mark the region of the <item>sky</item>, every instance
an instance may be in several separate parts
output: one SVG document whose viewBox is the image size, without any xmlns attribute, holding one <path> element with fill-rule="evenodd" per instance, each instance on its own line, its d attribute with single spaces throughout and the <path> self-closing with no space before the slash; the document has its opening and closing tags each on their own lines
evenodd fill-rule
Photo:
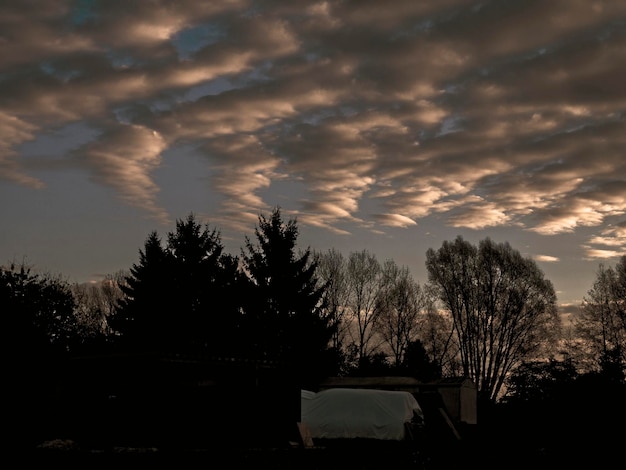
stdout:
<svg viewBox="0 0 626 470">
<path fill-rule="evenodd" d="M 410 268 L 417 283 L 426 284 L 425 253 L 459 236 L 476 245 L 485 238 L 506 243 L 535 261 L 554 286 L 562 311 L 577 307 L 592 286 L 599 265 L 613 266 L 626 250 L 626 2 L 620 0 L 425 0 L 317 1 L 2 0 L 0 12 L 0 265 L 23 261 L 40 271 L 61 275 L 70 282 L 94 282 L 133 265 L 152 230 L 164 237 L 189 215 L 219 231 L 227 252 L 238 256 L 247 236 L 253 238 L 259 215 L 279 207 L 284 218 L 298 221 L 298 246 L 323 252 L 333 248 L 347 255 L 363 250 Z"/>
</svg>

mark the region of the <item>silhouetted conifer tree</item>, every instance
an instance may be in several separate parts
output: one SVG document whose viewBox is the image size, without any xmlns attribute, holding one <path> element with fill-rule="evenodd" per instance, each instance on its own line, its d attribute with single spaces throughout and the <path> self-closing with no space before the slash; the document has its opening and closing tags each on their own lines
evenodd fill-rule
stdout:
<svg viewBox="0 0 626 470">
<path fill-rule="evenodd" d="M 120 335 L 120 341 L 128 350 L 137 351 L 145 351 L 164 347 L 169 338 L 166 318 L 169 312 L 173 320 L 175 316 L 172 312 L 172 300 L 174 296 L 172 292 L 171 269 L 172 262 L 171 257 L 162 245 L 162 241 L 157 232 L 153 230 L 146 240 L 143 250 L 139 250 L 139 262 L 130 267 L 130 274 L 121 286 L 124 296 L 116 313 L 109 318 L 109 326 Z"/>
<path fill-rule="evenodd" d="M 279 207 L 275 208 L 270 216 L 259 215 L 259 225 L 255 228 L 256 245 L 246 236 L 246 251 L 242 250 L 243 267 L 248 279 L 244 310 L 251 352 L 255 357 L 294 362 L 300 370 L 306 371 L 307 380 L 315 380 L 327 373 L 330 367 L 336 364 L 336 357 L 329 345 L 334 331 L 331 319 L 324 316 L 322 306 L 323 290 L 316 277 L 317 264 L 309 248 L 296 254 L 298 232 L 297 221 L 292 218 L 284 224 Z"/>
<path fill-rule="evenodd" d="M 237 259 L 224 253 L 219 232 L 197 222 L 191 213 L 186 220 L 177 220 L 175 231 L 169 233 L 165 247 L 156 232 L 151 233 L 140 253 L 140 262 L 132 266 L 123 289 L 125 296 L 118 311 L 110 320 L 111 327 L 119 333 L 123 344 L 132 350 L 222 355 L 230 352 L 235 336 L 237 300 L 234 290 L 237 277 Z"/>
</svg>

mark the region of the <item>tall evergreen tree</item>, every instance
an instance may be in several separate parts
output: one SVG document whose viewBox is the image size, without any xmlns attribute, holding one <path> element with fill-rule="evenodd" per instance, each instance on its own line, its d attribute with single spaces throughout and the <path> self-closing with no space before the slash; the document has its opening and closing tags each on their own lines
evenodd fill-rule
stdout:
<svg viewBox="0 0 626 470">
<path fill-rule="evenodd" d="M 316 274 L 317 264 L 309 248 L 296 253 L 298 230 L 297 221 L 293 218 L 284 223 L 278 206 L 272 212 L 270 217 L 260 214 L 258 225 L 255 229 L 256 245 L 246 236 L 245 248 L 242 252 L 243 267 L 248 279 L 248 290 L 244 309 L 253 353 L 257 358 L 266 358 L 284 361 L 294 361 L 301 370 L 308 371 L 307 378 L 313 381 L 326 374 L 335 357 L 330 346 L 334 327 L 330 319 L 323 314 L 322 302 L 324 285 L 320 287 Z"/>
<path fill-rule="evenodd" d="M 223 354 L 232 349 L 232 345 L 237 312 L 235 285 L 238 261 L 229 255 L 225 254 L 219 231 L 206 225 L 202 227 L 191 213 L 186 220 L 177 220 L 176 231 L 168 234 L 168 250 L 172 257 L 172 278 L 173 288 L 177 295 L 177 309 L 180 313 L 178 322 L 173 327 L 182 342 L 188 342 L 196 351 Z"/>
<path fill-rule="evenodd" d="M 175 231 L 168 234 L 166 247 L 156 232 L 151 233 L 140 253 L 140 262 L 132 266 L 123 289 L 125 296 L 119 309 L 110 321 L 111 327 L 120 333 L 123 343 L 132 349 L 221 355 L 232 351 L 236 325 L 237 299 L 234 291 L 237 275 L 237 259 L 225 253 L 219 231 L 197 222 L 194 215 L 190 214 L 185 220 L 177 220 Z"/>
<path fill-rule="evenodd" d="M 108 320 L 109 326 L 120 335 L 120 340 L 126 349 L 137 351 L 150 351 L 165 347 L 169 339 L 169 334 L 167 316 L 171 315 L 173 299 L 171 279 L 171 257 L 162 244 L 162 240 L 156 231 L 152 231 L 145 242 L 143 250 L 139 250 L 139 262 L 134 264 L 130 269 L 130 273 L 120 287 L 124 295 L 116 312 Z"/>
</svg>

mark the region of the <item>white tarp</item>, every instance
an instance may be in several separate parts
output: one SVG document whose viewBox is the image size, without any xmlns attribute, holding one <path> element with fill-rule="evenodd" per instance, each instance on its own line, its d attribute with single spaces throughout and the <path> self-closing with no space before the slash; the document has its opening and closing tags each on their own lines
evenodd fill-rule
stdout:
<svg viewBox="0 0 626 470">
<path fill-rule="evenodd" d="M 403 440 L 405 436 L 405 424 L 416 420 L 423 420 L 423 412 L 414 396 L 410 392 L 364 389 L 335 388 L 322 391 L 317 393 L 306 390 L 301 390 L 301 421 L 307 428 L 312 438 L 336 439 L 347 438 L 360 438 L 384 440 Z"/>
</svg>

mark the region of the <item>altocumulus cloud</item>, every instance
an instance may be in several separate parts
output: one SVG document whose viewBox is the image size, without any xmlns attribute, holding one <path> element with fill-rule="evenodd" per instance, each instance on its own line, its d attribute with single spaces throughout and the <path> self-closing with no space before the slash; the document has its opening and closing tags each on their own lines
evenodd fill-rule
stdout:
<svg viewBox="0 0 626 470">
<path fill-rule="evenodd" d="M 625 252 L 626 149 L 626 3 L 622 1 L 520 0 L 345 1 L 139 1 L 98 0 L 4 1 L 0 6 L 0 179 L 37 189 L 44 186 L 18 152 L 21 144 L 80 122 L 92 130 L 94 138 L 66 154 L 67 164 L 87 169 L 94 181 L 113 189 L 121 199 L 163 222 L 171 217 L 158 201 L 159 188 L 154 175 L 162 163 L 162 153 L 191 144 L 205 159 L 212 188 L 224 196 L 217 221 L 239 229 L 248 227 L 260 209 L 272 205 L 262 195 L 273 183 L 295 181 L 304 189 L 301 198 L 290 202 L 301 223 L 348 234 L 350 224 L 380 233 L 387 227 L 409 227 L 434 214 L 454 227 L 482 228 L 508 225 L 546 235 L 596 228 L 585 245 L 587 257 L 602 258 Z M 373 200 L 383 209 L 367 214 L 365 200 Z"/>
</svg>

